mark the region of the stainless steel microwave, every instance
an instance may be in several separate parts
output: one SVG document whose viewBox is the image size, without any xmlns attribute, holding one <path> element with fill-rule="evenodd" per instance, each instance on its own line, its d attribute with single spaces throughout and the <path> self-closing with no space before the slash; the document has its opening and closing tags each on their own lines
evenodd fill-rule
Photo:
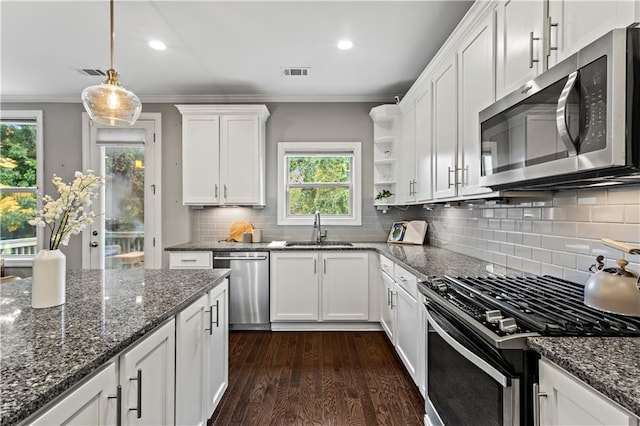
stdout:
<svg viewBox="0 0 640 426">
<path fill-rule="evenodd" d="M 613 30 L 484 110 L 480 112 L 481 168 L 480 184 L 495 190 L 512 189 L 547 188 L 557 189 L 619 184 L 640 183 L 640 27 Z"/>
</svg>

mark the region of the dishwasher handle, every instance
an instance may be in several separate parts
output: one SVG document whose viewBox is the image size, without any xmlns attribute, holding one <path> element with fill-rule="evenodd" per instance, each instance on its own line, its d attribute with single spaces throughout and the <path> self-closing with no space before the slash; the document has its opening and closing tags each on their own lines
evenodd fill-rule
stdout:
<svg viewBox="0 0 640 426">
<path fill-rule="evenodd" d="M 230 256 L 228 257 L 214 257 L 213 260 L 216 261 L 238 261 L 236 260 L 245 261 L 252 261 L 263 260 L 267 260 L 267 256 L 260 256 L 250 257 L 252 256 L 234 257 Z"/>
</svg>

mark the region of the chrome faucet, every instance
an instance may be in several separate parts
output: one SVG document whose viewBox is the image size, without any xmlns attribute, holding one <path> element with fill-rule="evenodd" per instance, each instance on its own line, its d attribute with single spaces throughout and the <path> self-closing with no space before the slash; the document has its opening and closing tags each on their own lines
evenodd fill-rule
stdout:
<svg viewBox="0 0 640 426">
<path fill-rule="evenodd" d="M 323 242 L 323 238 L 326 238 L 327 233 L 326 229 L 323 233 L 321 227 L 321 223 L 320 212 L 317 210 L 315 213 L 313 226 L 315 231 L 315 242 L 319 244 Z"/>
</svg>

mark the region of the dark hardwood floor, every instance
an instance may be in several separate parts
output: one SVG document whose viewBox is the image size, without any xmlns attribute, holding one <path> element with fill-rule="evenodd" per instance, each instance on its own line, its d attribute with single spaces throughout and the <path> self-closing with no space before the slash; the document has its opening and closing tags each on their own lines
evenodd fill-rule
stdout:
<svg viewBox="0 0 640 426">
<path fill-rule="evenodd" d="M 423 425 L 424 401 L 383 332 L 234 332 L 230 333 L 229 386 L 218 407 L 209 421 L 208 425 L 389 425 Z"/>
</svg>

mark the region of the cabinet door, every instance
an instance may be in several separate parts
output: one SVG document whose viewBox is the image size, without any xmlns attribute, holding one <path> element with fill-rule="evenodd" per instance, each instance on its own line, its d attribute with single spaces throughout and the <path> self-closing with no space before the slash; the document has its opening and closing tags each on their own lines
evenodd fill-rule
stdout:
<svg viewBox="0 0 640 426">
<path fill-rule="evenodd" d="M 392 278 L 384 272 L 382 270 L 381 273 L 383 288 L 380 297 L 380 322 L 383 329 L 392 343 L 395 344 L 395 315 L 396 311 L 393 307 L 392 303 L 394 303 L 393 293 L 395 289 L 395 284 Z"/>
<path fill-rule="evenodd" d="M 36 425 L 76 425 L 80 426 L 97 425 L 107 425 L 116 424 L 117 414 L 117 403 L 115 398 L 118 384 L 118 380 L 115 362 L 111 362 L 102 370 L 39 417 L 29 424 Z"/>
<path fill-rule="evenodd" d="M 397 307 L 397 325 L 396 348 L 397 352 L 415 383 L 418 384 L 417 372 L 418 356 L 418 331 L 419 313 L 417 300 L 410 295 L 401 286 L 396 286 L 395 296 Z"/>
<path fill-rule="evenodd" d="M 264 144 L 260 137 L 260 127 L 259 118 L 255 116 L 223 116 L 221 120 L 221 147 L 220 151 L 221 163 L 222 204 L 239 204 L 248 205 L 261 203 L 261 187 L 263 183 Z"/>
<path fill-rule="evenodd" d="M 220 200 L 219 166 L 219 147 L 220 143 L 219 132 L 219 117 L 214 115 L 184 115 L 182 121 L 182 142 L 183 192 L 183 204 L 204 205 L 218 204 Z"/>
<path fill-rule="evenodd" d="M 208 390 L 207 394 L 208 396 L 205 407 L 205 422 L 212 415 L 221 399 L 228 386 L 228 349 L 229 345 L 228 341 L 229 337 L 228 316 L 228 279 L 225 279 L 224 283 L 220 284 L 209 292 L 209 309 L 211 309 L 211 334 L 208 335 L 209 339 L 209 358 L 207 364 Z"/>
<path fill-rule="evenodd" d="M 270 301 L 271 321 L 287 321 L 291 320 L 314 321 L 319 320 L 319 269 L 317 252 L 271 252 L 271 275 L 270 286 L 271 294 Z"/>
<path fill-rule="evenodd" d="M 434 198 L 456 196 L 456 153 L 457 137 L 456 133 L 457 113 L 457 90 L 455 55 L 450 55 L 436 71 L 433 78 L 433 130 L 434 174 Z"/>
<path fill-rule="evenodd" d="M 209 326 L 210 317 L 208 299 L 206 294 L 177 315 L 176 320 L 176 423 L 182 425 L 202 425 L 206 420 L 205 416 L 209 414 L 203 411 L 207 398 L 206 392 L 207 388 L 206 372 L 208 346 Z"/>
<path fill-rule="evenodd" d="M 496 8 L 497 21 L 496 66 L 496 95 L 498 99 L 513 91 L 540 73 L 543 69 L 543 31 L 544 1 L 516 0 L 502 0 Z"/>
<path fill-rule="evenodd" d="M 493 68 L 493 18 L 491 13 L 464 38 L 458 51 L 459 96 L 458 145 L 459 182 L 458 195 L 470 195 L 480 193 L 489 192 L 491 189 L 479 187 L 481 152 L 479 112 L 490 105 L 494 101 Z"/>
<path fill-rule="evenodd" d="M 591 1 L 585 0 L 549 0 L 549 21 L 552 25 L 549 30 L 550 48 L 557 48 L 549 51 L 549 67 L 556 64 L 614 28 L 623 28 L 633 23 L 636 6 L 633 1 L 624 0 Z"/>
<path fill-rule="evenodd" d="M 634 426 L 638 424 L 638 419 L 632 414 L 618 406 L 613 402 L 584 383 L 545 359 L 541 359 L 539 363 L 540 425 L 604 425 L 611 426 L 615 425 Z"/>
<path fill-rule="evenodd" d="M 323 252 L 320 257 L 322 261 L 322 292 L 323 296 L 322 315 L 322 320 L 369 320 L 369 304 L 368 289 L 369 285 L 368 268 L 368 252 L 347 252 L 333 253 Z"/>
<path fill-rule="evenodd" d="M 173 319 L 145 338 L 133 348 L 120 357 L 120 383 L 122 387 L 122 412 L 123 425 L 166 425 L 174 423 L 175 343 L 175 321 Z"/>
<path fill-rule="evenodd" d="M 427 88 L 416 98 L 415 109 L 415 155 L 416 181 L 413 188 L 415 196 L 415 201 L 422 202 L 432 199 L 432 94 L 430 82 L 427 82 Z"/>
<path fill-rule="evenodd" d="M 397 186 L 397 200 L 401 203 L 410 203 L 414 201 L 415 197 L 413 189 L 415 182 L 415 169 L 416 165 L 415 160 L 415 128 L 416 124 L 415 117 L 415 108 L 412 102 L 403 113 L 402 120 L 402 132 L 400 140 L 398 154 L 400 162 L 399 179 Z"/>
</svg>

